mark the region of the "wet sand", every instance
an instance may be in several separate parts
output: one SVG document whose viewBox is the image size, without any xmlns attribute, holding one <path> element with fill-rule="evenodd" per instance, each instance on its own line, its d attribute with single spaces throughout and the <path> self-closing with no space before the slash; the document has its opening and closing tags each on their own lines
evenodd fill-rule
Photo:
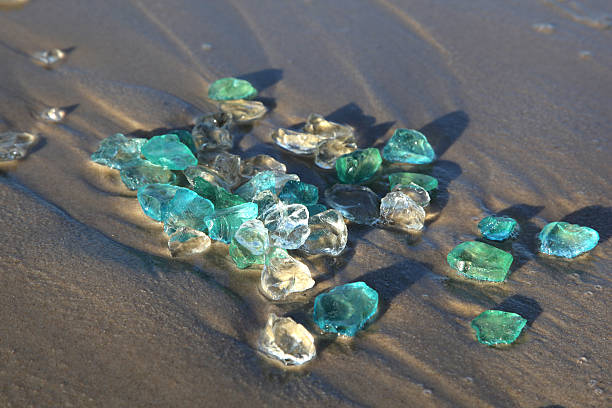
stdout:
<svg viewBox="0 0 612 408">
<path fill-rule="evenodd" d="M 602 407 L 612 405 L 610 300 L 612 293 L 612 195 L 609 188 L 612 123 L 612 29 L 605 28 L 612 6 L 606 0 L 571 3 L 559 0 L 516 2 L 427 0 L 243 1 L 33 0 L 19 9 L 0 9 L 0 129 L 36 132 L 43 139 L 24 161 L 0 165 L 0 240 L 0 406 L 237 406 Z M 305 181 L 325 188 L 330 176 L 314 169 L 310 160 L 296 158 L 275 147 L 268 136 L 270 129 L 298 124 L 312 111 L 356 127 L 359 147 L 382 146 L 397 127 L 420 128 L 429 138 L 439 158 L 433 165 L 416 169 L 439 177 L 442 186 L 429 212 L 426 230 L 418 237 L 351 224 L 348 249 L 340 258 L 307 258 L 317 285 L 291 303 L 270 303 L 258 292 L 259 271 L 235 269 L 223 244 L 215 244 L 203 258 L 171 260 L 161 227 L 143 215 L 133 193 L 123 187 L 117 173 L 88 161 L 100 139 L 117 132 L 148 136 L 160 130 L 189 125 L 197 114 L 214 108 L 206 99 L 207 84 L 226 75 L 250 79 L 272 111 L 262 122 L 238 135 L 235 152 L 245 157 L 265 152 L 282 161 Z M 381 293 L 379 318 L 350 342 L 317 336 L 318 358 L 300 370 L 284 370 L 255 352 L 256 338 L 269 312 L 291 316 L 315 332 L 310 313 L 314 296 L 332 286 L 362 279 Z M 477 238 L 477 220 L 499 212 L 518 218 L 523 232 L 517 241 L 502 245 L 516 257 L 509 280 L 502 284 L 484 284 L 460 278 L 446 265 L 446 253 L 460 242 Z M 602 240 L 592 252 L 570 261 L 538 255 L 535 236 L 543 225 L 560 219 L 597 228 Z M 478 344 L 469 323 L 479 312 L 496 307 L 517 312 L 529 319 L 528 327 L 513 346 L 495 349 Z M 69 49 L 67 61 L 51 71 L 34 64 L 28 54 L 53 47 Z M 48 124 L 35 118 L 47 106 L 74 107 L 62 124 Z M 538 28 L 540 23 L 552 24 L 552 30 Z"/>
</svg>

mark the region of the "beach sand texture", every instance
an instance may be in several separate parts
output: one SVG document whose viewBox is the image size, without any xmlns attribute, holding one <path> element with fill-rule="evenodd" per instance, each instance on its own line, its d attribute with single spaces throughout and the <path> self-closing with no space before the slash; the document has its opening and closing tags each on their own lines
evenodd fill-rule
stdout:
<svg viewBox="0 0 612 408">
<path fill-rule="evenodd" d="M 0 164 L 0 406 L 218 406 L 597 407 L 611 406 L 612 195 L 610 191 L 612 143 L 612 38 L 610 1 L 370 0 L 205 0 L 154 1 L 150 0 L 32 0 L 18 8 L 4 7 L 0 10 L 0 129 L 38 133 L 42 140 L 24 161 Z M 307 258 L 317 285 L 292 303 L 271 303 L 258 292 L 259 271 L 234 268 L 225 245 L 216 243 L 204 257 L 183 261 L 170 258 L 161 226 L 144 216 L 134 195 L 123 186 L 117 173 L 88 160 L 102 138 L 117 132 L 150 137 L 160 129 L 188 126 L 198 114 L 215 108 L 206 98 L 209 83 L 226 75 L 250 79 L 272 111 L 254 127 L 237 135 L 235 152 L 245 157 L 266 152 L 287 164 L 288 171 L 323 189 L 330 177 L 313 168 L 312 160 L 297 158 L 277 148 L 268 136 L 271 129 L 296 125 L 314 111 L 355 127 L 359 147 L 381 147 L 397 127 L 420 129 L 431 141 L 439 159 L 424 170 L 440 179 L 440 191 L 429 209 L 426 230 L 417 238 L 393 231 L 350 225 L 348 250 L 338 258 Z M 381 294 L 379 318 L 351 341 L 334 341 L 318 335 L 318 357 L 300 370 L 285 370 L 260 356 L 254 347 L 269 312 L 292 316 L 316 334 L 310 313 L 315 295 L 337 285 L 362 279 Z M 446 264 L 446 254 L 460 242 L 478 238 L 477 221 L 499 211 L 519 219 L 522 231 L 519 240 L 501 245 L 516 257 L 508 280 L 501 284 L 480 283 L 461 278 Z M 564 220 L 597 228 L 602 239 L 594 250 L 571 261 L 538 255 L 536 235 L 547 222 Z M 482 311 L 497 307 L 519 312 L 530 321 L 515 345 L 492 349 L 477 342 L 469 322 Z M 69 50 L 66 61 L 50 71 L 32 62 L 30 53 L 55 47 Z M 42 123 L 36 116 L 47 106 L 74 107 L 61 124 Z"/>
</svg>

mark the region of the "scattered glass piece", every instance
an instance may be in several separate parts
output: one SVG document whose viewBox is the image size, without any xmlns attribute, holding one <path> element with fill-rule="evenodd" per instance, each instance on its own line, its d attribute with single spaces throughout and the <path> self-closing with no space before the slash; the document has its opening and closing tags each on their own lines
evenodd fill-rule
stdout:
<svg viewBox="0 0 612 408">
<path fill-rule="evenodd" d="M 123 183 L 131 190 L 136 190 L 146 185 L 155 183 L 162 184 L 174 184 L 176 181 L 176 175 L 166 167 L 157 165 L 143 159 L 137 158 L 121 165 L 120 176 Z"/>
<path fill-rule="evenodd" d="M 430 196 L 428 192 L 424 188 L 417 184 L 412 182 L 406 185 L 402 184 L 396 184 L 392 189 L 392 191 L 399 191 L 405 194 L 409 197 L 420 206 L 424 208 L 428 206 L 430 202 Z"/>
<path fill-rule="evenodd" d="M 308 223 L 310 230 L 310 234 L 300 249 L 309 254 L 324 254 L 334 256 L 338 256 L 345 249 L 348 237 L 348 231 L 342 215 L 338 210 L 330 209 L 312 216 L 309 218 Z"/>
<path fill-rule="evenodd" d="M 208 98 L 219 101 L 245 99 L 251 99 L 257 96 L 257 91 L 250 82 L 244 80 L 231 77 L 223 78 L 216 81 L 211 84 L 208 91 Z"/>
<path fill-rule="evenodd" d="M 447 260 L 448 264 L 462 275 L 468 278 L 485 281 L 499 282 L 503 282 L 509 273 L 509 269 L 513 261 L 513 256 L 509 253 L 485 243 L 474 241 L 461 243 L 448 253 Z"/>
<path fill-rule="evenodd" d="M 555 31 L 555 27 L 553 24 L 547 23 L 536 23 L 532 25 L 533 30 L 540 33 L 545 34 L 551 34 Z"/>
<path fill-rule="evenodd" d="M 389 193 L 381 200 L 380 209 L 380 217 L 383 224 L 394 226 L 407 231 L 420 231 L 424 226 L 426 214 L 423 208 L 415 202 L 407 195 L 400 191 L 394 191 Z"/>
<path fill-rule="evenodd" d="M 205 218 L 211 216 L 216 211 L 211 201 L 188 189 L 182 188 L 177 190 L 175 195 L 168 205 L 163 208 L 162 213 L 162 220 L 164 223 L 164 229 L 167 235 L 171 235 L 181 227 L 186 227 L 203 232 L 207 232 L 207 226 L 205 222 Z"/>
<path fill-rule="evenodd" d="M 315 358 L 317 352 L 315 348 L 314 339 L 306 328 L 289 317 L 279 317 L 271 312 L 265 327 L 262 331 L 257 345 L 260 351 L 286 365 L 301 365 Z"/>
<path fill-rule="evenodd" d="M 382 163 L 382 158 L 378 149 L 374 148 L 367 148 L 352 152 L 339 157 L 336 161 L 336 169 L 337 175 L 340 181 L 345 184 L 357 184 L 369 180 L 378 170 Z"/>
<path fill-rule="evenodd" d="M 438 188 L 438 180 L 431 176 L 418 173 L 401 172 L 397 173 L 393 173 L 389 175 L 389 179 L 391 188 L 398 184 L 404 185 L 408 185 L 411 183 L 417 184 L 423 188 L 429 193 Z"/>
<path fill-rule="evenodd" d="M 246 221 L 257 218 L 258 210 L 256 203 L 248 202 L 236 206 L 215 210 L 214 214 L 209 216 L 204 219 L 205 223 L 208 228 L 209 235 L 212 239 L 224 242 L 229 244 L 240 226 Z"/>
<path fill-rule="evenodd" d="M 183 170 L 188 167 L 197 165 L 197 160 L 189 148 L 180 141 L 179 137 L 175 134 L 165 134 L 167 135 L 154 136 L 142 146 L 141 152 L 151 163 L 166 167 L 171 170 Z"/>
<path fill-rule="evenodd" d="M 329 138 L 333 139 L 341 137 L 345 138 L 353 136 L 354 132 L 353 128 L 347 125 L 340 124 L 326 120 L 322 115 L 314 113 L 309 115 L 303 129 L 303 132 L 321 136 L 323 138 Z"/>
<path fill-rule="evenodd" d="M 315 298 L 314 309 L 314 321 L 323 332 L 334 333 L 338 333 L 339 335 L 352 337 L 374 316 L 377 311 L 379 297 L 376 291 L 363 282 L 355 282 L 339 286 L 334 288 L 328 292 L 320 294 Z"/>
<path fill-rule="evenodd" d="M 301 292 L 313 287 L 315 283 L 311 276 L 309 268 L 303 263 L 289 255 L 284 249 L 271 247 L 265 258 L 265 264 L 261 276 L 261 284 L 262 292 L 269 298 L 273 300 L 280 300 L 285 298 L 292 293 Z"/>
<path fill-rule="evenodd" d="M 488 345 L 505 344 L 511 344 L 517 339 L 527 322 L 527 320 L 515 313 L 496 310 L 487 310 L 472 320 L 471 325 L 475 331 L 477 338 L 480 343 Z"/>
<path fill-rule="evenodd" d="M 489 216 L 484 218 L 479 222 L 478 227 L 482 235 L 489 240 L 499 241 L 503 241 L 509 238 L 515 238 L 518 236 L 520 228 L 516 220 L 512 218 L 504 216 Z"/>
<path fill-rule="evenodd" d="M 6 132 L 0 134 L 0 161 L 10 161 L 24 158 L 27 154 L 29 149 L 34 145 L 37 140 L 36 136 L 32 134 L 24 132 Z"/>
<path fill-rule="evenodd" d="M 316 151 L 318 145 L 320 141 L 325 139 L 317 135 L 280 128 L 272 132 L 270 136 L 275 143 L 282 148 L 291 152 L 297 155 L 313 155 Z"/>
<path fill-rule="evenodd" d="M 396 130 L 391 138 L 383 148 L 383 155 L 384 159 L 390 162 L 395 162 L 417 164 L 424 164 L 431 163 L 435 158 L 435 154 L 425 135 L 420 132 L 413 129 L 400 129 Z"/>
<path fill-rule="evenodd" d="M 379 215 L 380 199 L 369 187 L 341 184 L 337 184 L 325 190 L 324 198 L 325 202 L 328 206 L 337 210 L 347 219 L 360 224 L 373 225 L 377 222 Z"/>
<path fill-rule="evenodd" d="M 260 172 L 265 171 L 273 171 L 282 173 L 286 173 L 286 166 L 269 155 L 262 154 L 242 160 L 242 163 L 240 173 L 243 177 L 247 178 L 251 178 Z"/>
<path fill-rule="evenodd" d="M 266 212 L 263 222 L 269 232 L 270 244 L 273 246 L 288 249 L 296 249 L 303 245 L 310 233 L 310 229 L 308 225 L 309 214 L 307 209 L 304 205 L 298 204 L 293 204 L 287 205 L 280 202 Z"/>
<path fill-rule="evenodd" d="M 273 193 L 269 190 L 259 191 L 253 198 L 252 201 L 258 205 L 258 219 L 263 220 L 268 210 L 274 207 L 279 201 L 278 197 Z"/>
<path fill-rule="evenodd" d="M 258 101 L 242 100 L 223 101 L 219 105 L 219 109 L 224 112 L 231 114 L 237 124 L 249 124 L 263 117 L 267 113 L 267 109 L 262 102 Z"/>
<path fill-rule="evenodd" d="M 40 114 L 41 119 L 48 122 L 52 122 L 55 123 L 60 122 L 64 119 L 66 115 L 66 111 L 64 109 L 52 107 L 45 110 Z"/>
<path fill-rule="evenodd" d="M 214 170 L 206 166 L 200 165 L 195 166 L 191 166 L 184 170 L 184 174 L 188 181 L 193 186 L 195 182 L 195 179 L 199 177 L 207 181 L 212 184 L 223 188 L 229 191 L 231 187 L 230 181 L 226 180 L 218 173 Z"/>
<path fill-rule="evenodd" d="M 233 122 L 233 118 L 231 114 L 224 112 L 218 112 L 214 113 L 207 113 L 197 118 L 192 133 L 192 139 L 197 150 L 227 150 L 233 148 L 233 138 L 229 130 Z"/>
<path fill-rule="evenodd" d="M 212 169 L 225 181 L 232 187 L 239 184 L 241 180 L 240 174 L 241 160 L 239 156 L 223 151 L 200 151 L 198 154 L 198 159 L 201 165 L 203 165 Z"/>
<path fill-rule="evenodd" d="M 215 185 L 200 177 L 196 177 L 194 180 L 194 191 L 201 196 L 211 201 L 217 209 L 227 208 L 245 203 L 246 201 L 237 195 L 229 193 L 226 189 Z"/>
<path fill-rule="evenodd" d="M 353 136 L 347 137 L 340 137 L 333 139 L 327 139 L 320 142 L 317 146 L 315 153 L 315 164 L 319 167 L 325 169 L 331 169 L 335 168 L 336 162 L 339 157 L 355 151 L 357 147 L 355 140 Z"/>
<path fill-rule="evenodd" d="M 598 244 L 599 238 L 598 232 L 591 228 L 565 222 L 553 222 L 546 225 L 539 234 L 540 246 L 540 252 L 545 254 L 568 258 L 573 258 L 583 253 L 590 251 Z"/>
<path fill-rule="evenodd" d="M 239 227 L 234 236 L 229 247 L 229 253 L 232 259 L 238 268 L 244 269 L 254 264 L 264 264 L 269 241 L 268 235 L 268 231 L 260 220 L 255 219 L 246 221 Z"/>
<path fill-rule="evenodd" d="M 278 197 L 282 201 L 286 204 L 301 204 L 307 206 L 316 204 L 319 198 L 318 190 L 317 186 L 299 181 L 289 180 L 284 186 Z"/>
<path fill-rule="evenodd" d="M 258 341 L 258 349 L 268 356 L 280 361 L 286 365 L 301 365 L 313 359 L 316 355 L 316 351 L 313 337 L 303 325 L 297 323 L 292 319 L 288 317 L 278 317 L 273 313 L 269 315 L 265 328 L 262 331 Z"/>
<path fill-rule="evenodd" d="M 272 193 L 277 194 L 281 192 L 285 184 L 290 180 L 299 181 L 299 177 L 294 174 L 289 174 L 273 171 L 263 171 L 257 174 L 236 190 L 236 193 L 246 200 L 250 202 L 257 193 L 266 190 L 270 190 Z"/>
<path fill-rule="evenodd" d="M 147 139 L 141 138 L 126 138 L 123 134 L 117 133 L 102 140 L 99 145 L 98 150 L 91 155 L 91 160 L 97 163 L 119 170 L 125 165 L 135 159 L 139 159 L 142 147 L 147 141 Z"/>
<path fill-rule="evenodd" d="M 39 64 L 47 68 L 51 68 L 56 65 L 64 59 L 66 55 L 62 50 L 56 48 L 48 50 L 33 53 L 32 58 Z"/>
<path fill-rule="evenodd" d="M 202 253 L 210 247 L 211 243 L 211 239 L 203 232 L 187 227 L 180 227 L 174 233 L 169 236 L 168 246 L 172 256 L 177 257 L 189 256 Z"/>
<path fill-rule="evenodd" d="M 174 197 L 177 191 L 183 188 L 169 184 L 156 184 L 149 184 L 139 188 L 137 194 L 137 198 L 144 213 L 151 218 L 157 221 L 162 221 L 162 215 L 166 210 L 168 205 Z"/>
</svg>

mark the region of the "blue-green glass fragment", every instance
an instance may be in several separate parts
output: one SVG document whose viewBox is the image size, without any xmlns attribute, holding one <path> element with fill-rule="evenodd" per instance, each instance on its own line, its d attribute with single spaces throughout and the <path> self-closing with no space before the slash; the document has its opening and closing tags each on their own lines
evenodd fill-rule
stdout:
<svg viewBox="0 0 612 408">
<path fill-rule="evenodd" d="M 197 165 L 197 159 L 186 145 L 182 143 L 176 134 L 165 134 L 167 135 L 156 136 L 150 139 L 142 148 L 142 154 L 152 163 L 167 167 L 172 170 L 184 170 L 188 167 Z"/>
<path fill-rule="evenodd" d="M 516 220 L 512 218 L 504 216 L 489 216 L 484 218 L 479 222 L 478 227 L 482 235 L 489 240 L 499 241 L 503 241 L 509 238 L 515 238 L 518 236 L 520 228 Z"/>
<path fill-rule="evenodd" d="M 162 210 L 162 219 L 164 223 L 164 230 L 169 236 L 181 227 L 188 227 L 199 231 L 206 232 L 207 228 L 205 218 L 214 214 L 214 206 L 211 201 L 198 195 L 198 194 L 190 190 L 182 188 L 178 190 L 174 197 L 166 207 Z"/>
<path fill-rule="evenodd" d="M 197 152 L 191 132 L 186 130 L 176 129 L 178 130 L 173 130 L 168 133 L 170 134 L 174 134 L 178 136 L 180 141 L 188 147 L 195 156 Z"/>
<path fill-rule="evenodd" d="M 565 222 L 553 222 L 546 225 L 539 234 L 540 244 L 540 252 L 545 254 L 568 258 L 573 258 L 581 254 L 591 250 L 599 243 L 599 236 L 598 232 L 591 228 Z"/>
<path fill-rule="evenodd" d="M 294 180 L 289 180 L 284 186 L 278 197 L 282 201 L 287 204 L 302 204 L 306 206 L 313 205 L 317 203 L 319 196 L 318 188 L 314 185 Z"/>
<path fill-rule="evenodd" d="M 390 162 L 395 162 L 415 164 L 424 164 L 431 163 L 435 158 L 435 154 L 425 135 L 418 131 L 413 129 L 405 129 L 401 128 L 396 130 L 391 138 L 383 148 L 383 155 L 384 159 Z"/>
<path fill-rule="evenodd" d="M 212 214 L 205 218 L 205 223 L 208 229 L 208 234 L 212 239 L 228 243 L 230 243 L 236 232 L 244 222 L 256 218 L 258 214 L 258 209 L 257 204 L 250 202 L 235 206 L 217 210 Z"/>
<path fill-rule="evenodd" d="M 142 146 L 147 142 L 147 139 L 141 138 L 127 138 L 122 134 L 118 133 L 104 139 L 100 142 L 98 150 L 91 155 L 91 160 L 97 163 L 116 169 L 120 169 L 127 163 L 135 159 L 140 158 L 141 150 Z"/>
<path fill-rule="evenodd" d="M 156 183 L 154 184 L 149 184 L 138 189 L 137 196 L 139 202 L 144 213 L 151 218 L 157 221 L 162 221 L 162 214 L 175 195 L 177 190 L 183 188 L 174 185 L 166 184 L 160 184 Z"/>
<path fill-rule="evenodd" d="M 354 336 L 357 331 L 363 328 L 368 321 L 374 316 L 377 310 L 379 297 L 376 291 L 363 282 L 356 282 L 339 286 L 334 288 L 328 292 L 318 295 L 315 299 L 314 308 L 314 320 L 321 330 L 325 332 L 334 333 L 345 336 Z"/>
</svg>

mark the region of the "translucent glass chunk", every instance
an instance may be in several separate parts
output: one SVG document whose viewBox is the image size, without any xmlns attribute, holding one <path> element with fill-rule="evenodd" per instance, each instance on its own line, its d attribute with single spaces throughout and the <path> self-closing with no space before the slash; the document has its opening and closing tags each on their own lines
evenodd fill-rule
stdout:
<svg viewBox="0 0 612 408">
<path fill-rule="evenodd" d="M 0 134 L 0 161 L 9 161 L 21 159 L 25 157 L 30 149 L 37 141 L 37 136 L 24 132 L 6 132 Z"/>
<path fill-rule="evenodd" d="M 312 278 L 308 267 L 298 260 L 290 256 L 285 250 L 278 248 L 271 248 L 266 255 L 265 264 L 261 276 L 261 288 L 264 295 L 273 300 L 282 300 L 292 293 L 301 292 L 313 287 L 315 282 Z"/>
<path fill-rule="evenodd" d="M 123 135 L 118 133 L 108 137 L 102 140 L 99 145 L 98 150 L 91 155 L 91 160 L 97 163 L 116 169 L 120 169 L 129 162 L 140 158 L 142 146 L 147 142 L 147 139 L 141 138 L 128 138 Z"/>
<path fill-rule="evenodd" d="M 336 184 L 325 191 L 324 199 L 326 204 L 330 207 L 339 211 L 345 218 L 358 224 L 373 225 L 378 221 L 379 215 L 380 199 L 372 190 L 364 186 L 360 186 L 340 184 Z"/>
<path fill-rule="evenodd" d="M 200 151 L 198 154 L 198 160 L 200 164 L 213 170 L 225 181 L 232 187 L 240 183 L 241 179 L 240 175 L 241 159 L 239 156 L 223 151 Z"/>
<path fill-rule="evenodd" d="M 40 115 L 41 119 L 47 122 L 50 122 L 55 123 L 60 122 L 64 119 L 66 115 L 66 111 L 64 109 L 52 107 L 52 108 L 45 109 Z"/>
<path fill-rule="evenodd" d="M 240 173 L 243 177 L 247 178 L 251 178 L 260 172 L 265 171 L 273 171 L 282 173 L 286 173 L 286 168 L 285 164 L 279 162 L 275 159 L 268 155 L 262 154 L 242 160 L 242 164 Z"/>
<path fill-rule="evenodd" d="M 33 53 L 32 58 L 39 64 L 46 68 L 51 68 L 58 64 L 64 59 L 65 59 L 66 55 L 62 50 L 56 48 L 48 50 Z"/>
<path fill-rule="evenodd" d="M 286 249 L 296 249 L 303 245 L 310 233 L 310 229 L 308 225 L 309 214 L 307 209 L 304 205 L 298 204 L 285 205 L 284 203 L 280 202 L 266 212 L 263 222 L 268 231 L 271 245 Z"/>
<path fill-rule="evenodd" d="M 598 232 L 591 228 L 565 222 L 554 222 L 546 225 L 539 234 L 540 246 L 540 252 L 545 254 L 568 258 L 573 258 L 581 254 L 591 250 L 599 243 L 599 236 Z"/>
<path fill-rule="evenodd" d="M 219 109 L 224 112 L 231 114 L 233 117 L 235 122 L 239 124 L 248 124 L 261 118 L 267 113 L 267 109 L 262 102 L 249 100 L 239 99 L 241 100 L 234 100 L 221 102 L 219 105 Z"/>
<path fill-rule="evenodd" d="M 138 189 L 137 198 L 145 214 L 156 221 L 162 221 L 162 215 L 167 209 L 168 205 L 174 197 L 177 191 L 183 187 L 167 184 L 148 184 Z"/>
<path fill-rule="evenodd" d="M 422 187 L 417 184 L 411 182 L 408 185 L 400 184 L 395 185 L 392 189 L 393 192 L 398 191 L 404 193 L 420 206 L 425 208 L 429 205 L 430 201 L 430 196 L 428 192 Z"/>
<path fill-rule="evenodd" d="M 197 165 L 197 160 L 189 148 L 185 144 L 180 141 L 179 137 L 175 134 L 165 134 L 167 135 L 154 136 L 142 146 L 141 152 L 151 163 L 166 167 L 171 170 L 183 170 L 191 166 Z"/>
<path fill-rule="evenodd" d="M 347 125 L 340 124 L 327 120 L 320 114 L 313 113 L 308 117 L 303 129 L 307 133 L 318 135 L 324 138 L 328 138 L 333 139 L 341 137 L 344 138 L 353 136 L 354 132 L 353 128 Z"/>
<path fill-rule="evenodd" d="M 315 298 L 314 309 L 314 321 L 323 332 L 336 333 L 340 335 L 352 337 L 370 321 L 375 315 L 377 311 L 379 298 L 378 293 L 363 282 L 355 282 L 339 286 L 334 288 L 328 292 L 320 294 Z"/>
<path fill-rule="evenodd" d="M 224 242 L 229 244 L 240 226 L 246 221 L 256 218 L 258 211 L 256 203 L 247 202 L 236 206 L 215 210 L 214 214 L 205 218 L 204 220 L 208 229 L 209 235 L 212 239 Z"/>
<path fill-rule="evenodd" d="M 334 169 L 336 162 L 339 157 L 357 150 L 357 146 L 354 137 L 350 136 L 345 138 L 341 137 L 334 139 L 327 139 L 320 142 L 317 147 L 315 154 L 315 164 L 319 167 L 325 169 Z"/>
<path fill-rule="evenodd" d="M 196 124 L 192 130 L 192 136 L 196 149 L 201 150 L 225 150 L 233 148 L 233 138 L 229 130 L 233 122 L 232 114 L 223 112 L 208 113 L 201 116 L 196 120 Z"/>
<path fill-rule="evenodd" d="M 258 349 L 268 356 L 277 360 L 286 365 L 301 365 L 313 359 L 316 355 L 316 351 L 313 336 L 307 331 L 305 327 L 288 317 L 278 317 L 272 313 L 268 318 L 266 326 L 261 333 L 258 342 Z"/>
<path fill-rule="evenodd" d="M 273 193 L 276 194 L 280 193 L 285 184 L 290 180 L 299 181 L 299 177 L 294 174 L 288 174 L 272 171 L 264 171 L 257 174 L 244 184 L 234 191 L 246 200 L 250 202 L 258 192 L 269 190 Z"/>
<path fill-rule="evenodd" d="M 410 231 L 419 231 L 423 228 L 426 214 L 423 208 L 412 200 L 409 196 L 400 191 L 394 191 L 389 193 L 381 200 L 380 209 L 380 216 L 382 224 L 391 225 L 400 229 Z"/>
<path fill-rule="evenodd" d="M 280 147 L 297 155 L 313 155 L 316 151 L 319 142 L 324 139 L 318 135 L 280 128 L 271 133 L 272 140 Z"/>
<path fill-rule="evenodd" d="M 333 256 L 338 256 L 346 247 L 348 236 L 348 230 L 342 215 L 338 210 L 330 209 L 312 216 L 309 219 L 310 234 L 300 249 L 309 254 L 325 254 Z"/>
<path fill-rule="evenodd" d="M 269 241 L 268 236 L 268 232 L 261 221 L 256 219 L 246 221 L 241 225 L 232 239 L 229 249 L 229 254 L 237 266 L 242 269 L 250 266 L 254 264 L 264 264 Z"/>
<path fill-rule="evenodd" d="M 205 218 L 212 215 L 215 212 L 213 203 L 192 191 L 187 189 L 179 189 L 171 201 L 164 209 L 162 213 L 162 219 L 164 223 L 164 229 L 169 236 L 181 227 L 188 227 L 203 232 L 207 232 L 207 226 L 205 222 Z"/>
</svg>

